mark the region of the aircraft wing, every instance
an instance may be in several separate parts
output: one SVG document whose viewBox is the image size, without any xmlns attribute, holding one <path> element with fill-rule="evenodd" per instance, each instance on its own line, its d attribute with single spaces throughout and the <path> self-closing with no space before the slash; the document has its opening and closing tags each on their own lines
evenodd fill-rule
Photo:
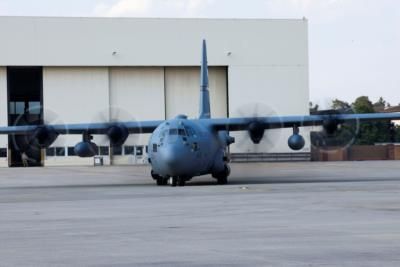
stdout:
<svg viewBox="0 0 400 267">
<path fill-rule="evenodd" d="M 0 134 L 10 134 L 19 135 L 29 134 L 34 132 L 40 127 L 50 127 L 58 134 L 81 134 L 85 133 L 92 134 L 106 134 L 110 128 L 114 126 L 125 127 L 129 133 L 151 133 L 164 121 L 143 121 L 141 122 L 114 122 L 100 123 L 78 124 L 69 124 L 49 125 L 37 126 L 39 125 L 23 126 L 18 126 L 0 127 Z"/>
<path fill-rule="evenodd" d="M 332 123 L 339 124 L 350 121 L 357 121 L 361 122 L 383 120 L 400 120 L 400 113 L 372 113 L 368 114 L 343 114 L 321 115 L 288 116 L 280 116 L 258 117 L 236 118 L 208 119 L 208 123 L 216 130 L 223 130 L 236 131 L 249 130 L 250 124 L 255 123 L 261 128 L 266 129 L 291 128 L 295 126 L 299 127 L 306 126 L 317 126 Z"/>
</svg>

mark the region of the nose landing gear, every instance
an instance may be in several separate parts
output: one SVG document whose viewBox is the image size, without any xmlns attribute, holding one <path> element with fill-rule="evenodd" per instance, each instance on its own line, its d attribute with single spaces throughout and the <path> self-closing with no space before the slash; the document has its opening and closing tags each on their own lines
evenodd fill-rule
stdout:
<svg viewBox="0 0 400 267">
<path fill-rule="evenodd" d="M 230 174 L 231 170 L 229 166 L 230 165 L 225 164 L 224 169 L 222 172 L 214 174 L 212 174 L 213 177 L 217 179 L 217 183 L 220 185 L 224 185 L 228 183 L 228 177 Z"/>
<path fill-rule="evenodd" d="M 168 183 L 168 178 L 160 177 L 156 179 L 157 185 L 160 186 L 167 185 Z"/>
<path fill-rule="evenodd" d="M 168 178 L 165 178 L 157 174 L 152 170 L 151 173 L 152 178 L 155 180 L 156 180 L 157 185 L 160 186 L 167 185 L 168 183 Z"/>
<path fill-rule="evenodd" d="M 179 187 L 185 186 L 185 184 L 187 180 L 188 179 L 184 176 L 174 176 L 170 178 L 170 183 L 172 187 L 181 186 Z"/>
<path fill-rule="evenodd" d="M 156 182 L 158 186 L 164 186 L 169 184 L 173 187 L 179 186 L 181 187 L 185 186 L 186 182 L 190 180 L 191 178 L 192 177 L 184 176 L 180 176 L 164 177 L 157 174 L 153 171 L 151 171 L 151 175 L 152 177 Z"/>
</svg>

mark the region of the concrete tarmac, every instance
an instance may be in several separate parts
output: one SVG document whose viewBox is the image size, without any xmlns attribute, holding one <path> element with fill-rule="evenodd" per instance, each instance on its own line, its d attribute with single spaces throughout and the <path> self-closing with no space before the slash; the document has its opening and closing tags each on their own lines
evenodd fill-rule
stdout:
<svg viewBox="0 0 400 267">
<path fill-rule="evenodd" d="M 149 176 L 149 167 L 65 167 L 18 169 L 0 169 L 0 266 L 242 266 L 400 266 L 400 162 L 289 163 L 232 164 L 232 174 L 229 185 L 219 186 L 209 177 L 197 178 L 188 183 L 186 187 L 157 187 Z"/>
</svg>

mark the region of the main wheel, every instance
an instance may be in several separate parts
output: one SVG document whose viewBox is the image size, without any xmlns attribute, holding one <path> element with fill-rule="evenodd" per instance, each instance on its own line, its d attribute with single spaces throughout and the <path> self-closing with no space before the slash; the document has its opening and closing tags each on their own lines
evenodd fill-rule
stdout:
<svg viewBox="0 0 400 267">
<path fill-rule="evenodd" d="M 218 178 L 217 179 L 217 183 L 220 185 L 226 185 L 228 182 L 228 177 L 220 177 Z"/>
<path fill-rule="evenodd" d="M 178 186 L 185 186 L 186 181 L 185 177 L 180 176 L 179 178 L 178 176 L 178 182 L 177 180 Z"/>
<path fill-rule="evenodd" d="M 155 180 L 157 181 L 157 185 L 160 186 L 167 185 L 168 181 L 169 180 L 163 177 L 159 177 Z"/>
<path fill-rule="evenodd" d="M 170 178 L 173 179 L 171 181 L 171 185 L 172 187 L 176 187 L 178 183 L 178 177 L 175 176 Z"/>
<path fill-rule="evenodd" d="M 163 178 L 161 177 L 157 177 L 156 180 L 157 185 L 160 186 L 164 184 L 162 184 L 163 182 Z"/>
<path fill-rule="evenodd" d="M 216 176 L 218 184 L 223 185 L 227 184 L 228 182 L 228 176 L 229 176 L 231 171 L 229 165 L 225 165 L 224 169 L 225 170 Z"/>
<path fill-rule="evenodd" d="M 152 170 L 151 171 L 151 175 L 154 180 L 157 180 L 160 176 L 157 174 Z"/>
</svg>

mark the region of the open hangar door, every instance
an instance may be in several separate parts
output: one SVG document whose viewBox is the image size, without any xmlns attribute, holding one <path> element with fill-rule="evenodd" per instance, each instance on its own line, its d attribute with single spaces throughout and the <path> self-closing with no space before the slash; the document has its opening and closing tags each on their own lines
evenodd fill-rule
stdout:
<svg viewBox="0 0 400 267">
<path fill-rule="evenodd" d="M 8 109 L 8 125 L 12 126 L 35 125 L 43 123 L 43 111 L 42 106 L 43 100 L 43 72 L 42 67 L 7 67 Z M 31 137 L 27 135 L 9 135 L 8 141 L 9 147 L 9 167 L 18 167 L 27 166 L 32 167 L 43 166 L 43 156 L 40 147 L 33 145 L 31 141 Z"/>
<path fill-rule="evenodd" d="M 166 67 L 165 71 L 166 119 L 170 119 L 179 114 L 184 114 L 191 118 L 197 118 L 199 114 L 200 88 L 200 67 Z M 227 67 L 209 67 L 209 86 L 211 106 L 211 116 L 214 118 L 226 118 L 228 113 L 228 95 L 227 72 Z"/>
<path fill-rule="evenodd" d="M 7 68 L 5 67 L 0 67 L 0 126 L 4 126 L 8 125 L 8 110 L 7 105 L 8 107 L 7 86 Z M 4 135 L 0 135 L 0 167 L 8 167 L 8 136 Z"/>
</svg>

